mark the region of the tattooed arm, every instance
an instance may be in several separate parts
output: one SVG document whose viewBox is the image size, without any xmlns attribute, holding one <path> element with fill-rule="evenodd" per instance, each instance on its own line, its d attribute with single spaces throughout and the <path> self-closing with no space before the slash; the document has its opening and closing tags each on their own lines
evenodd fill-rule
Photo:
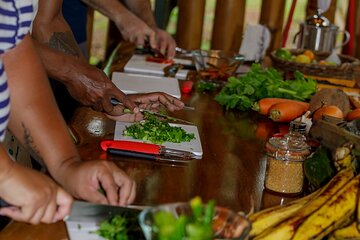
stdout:
<svg viewBox="0 0 360 240">
<path fill-rule="evenodd" d="M 8 55 L 4 62 L 8 77 L 8 83 L 10 91 L 11 114 L 10 115 L 9 128 L 27 149 L 33 150 L 43 161 L 52 177 L 76 198 L 94 202 L 126 205 L 133 201 L 135 196 L 135 183 L 120 169 L 114 163 L 107 161 L 82 161 L 68 133 L 66 125 L 57 107 L 41 62 L 28 35 L 20 47 Z M 55 190 L 49 189 L 45 181 L 33 179 L 30 174 L 22 179 L 36 182 L 38 187 L 36 193 L 45 195 L 47 200 L 53 199 Z M 15 189 L 17 196 L 17 202 L 27 202 L 27 198 L 19 197 L 23 188 Z M 97 191 L 101 185 L 106 190 L 106 197 Z M 0 173 L 0 197 L 4 185 Z M 71 204 L 67 204 L 68 210 Z M 0 158 L 2 153 L 0 148 Z M 53 207 L 53 212 L 57 209 Z"/>
<path fill-rule="evenodd" d="M 60 81 L 65 85 L 72 96 L 81 103 L 86 106 L 90 106 L 99 111 L 103 111 L 111 115 L 118 115 L 122 113 L 122 107 L 118 106 L 114 107 L 110 102 L 110 98 L 115 98 L 123 102 L 126 107 L 135 111 L 133 112 L 138 112 L 134 103 L 127 98 L 125 94 L 116 87 L 107 77 L 102 71 L 88 64 L 81 54 L 80 50 L 77 45 L 69 26 L 64 19 L 61 12 L 62 0 L 40 0 L 38 11 L 33 23 L 33 30 L 32 35 L 41 58 L 47 72 L 49 76 Z"/>
</svg>

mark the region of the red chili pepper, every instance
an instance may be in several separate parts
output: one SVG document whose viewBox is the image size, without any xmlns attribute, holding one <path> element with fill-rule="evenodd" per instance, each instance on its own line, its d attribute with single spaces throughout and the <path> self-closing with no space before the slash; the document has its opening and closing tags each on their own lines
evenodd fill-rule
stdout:
<svg viewBox="0 0 360 240">
<path fill-rule="evenodd" d="M 182 85 L 181 90 L 183 93 L 190 93 L 192 91 L 193 83 L 192 81 L 187 80 L 185 81 L 184 81 Z"/>
<path fill-rule="evenodd" d="M 172 64 L 175 62 L 171 59 L 167 59 L 156 57 L 148 56 L 147 58 L 146 56 L 146 61 L 159 63 L 168 64 Z"/>
</svg>

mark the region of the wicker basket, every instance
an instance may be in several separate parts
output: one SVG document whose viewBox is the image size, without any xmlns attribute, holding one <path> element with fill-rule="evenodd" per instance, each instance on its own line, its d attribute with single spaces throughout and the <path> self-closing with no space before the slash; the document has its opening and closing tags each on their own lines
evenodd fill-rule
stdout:
<svg viewBox="0 0 360 240">
<path fill-rule="evenodd" d="M 325 77 L 337 78 L 344 79 L 354 79 L 354 69 L 360 65 L 360 61 L 353 57 L 346 55 L 338 54 L 339 57 L 342 63 L 343 64 L 337 65 L 324 65 L 308 63 L 296 63 L 298 62 L 284 60 L 277 58 L 274 51 L 270 55 L 273 62 L 273 67 L 283 72 L 286 76 L 291 74 L 297 70 L 301 72 L 306 75 Z M 326 59 L 330 53 L 322 52 L 314 52 L 316 61 L 318 61 Z M 306 50 L 298 49 L 294 49 L 289 51 L 295 56 L 303 53 Z"/>
</svg>

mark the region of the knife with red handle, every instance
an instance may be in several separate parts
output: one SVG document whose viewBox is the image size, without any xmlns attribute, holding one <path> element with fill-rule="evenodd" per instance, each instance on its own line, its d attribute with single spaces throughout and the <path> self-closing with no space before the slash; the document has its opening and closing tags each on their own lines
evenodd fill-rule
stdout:
<svg viewBox="0 0 360 240">
<path fill-rule="evenodd" d="M 159 155 L 179 157 L 185 158 L 196 158 L 196 155 L 193 153 L 188 151 L 184 151 L 175 149 L 167 148 L 163 146 L 155 144 L 139 142 L 130 141 L 122 140 L 104 140 L 100 142 L 100 144 L 101 148 L 105 151 L 106 151 L 110 148 L 111 149 L 115 149 L 128 151 L 148 154 Z"/>
</svg>

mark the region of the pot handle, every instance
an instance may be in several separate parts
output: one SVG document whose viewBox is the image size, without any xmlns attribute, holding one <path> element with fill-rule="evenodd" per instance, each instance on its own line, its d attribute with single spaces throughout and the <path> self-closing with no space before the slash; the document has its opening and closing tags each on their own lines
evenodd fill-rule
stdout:
<svg viewBox="0 0 360 240">
<path fill-rule="evenodd" d="M 293 42 L 294 45 L 296 42 L 296 40 L 298 36 L 300 33 L 300 31 L 298 32 L 294 35 Z"/>
<path fill-rule="evenodd" d="M 347 30 L 343 30 L 338 32 L 339 33 L 344 33 L 345 35 L 345 39 L 341 45 L 335 47 L 335 48 L 339 48 L 347 44 L 350 40 L 350 34 Z"/>
</svg>

